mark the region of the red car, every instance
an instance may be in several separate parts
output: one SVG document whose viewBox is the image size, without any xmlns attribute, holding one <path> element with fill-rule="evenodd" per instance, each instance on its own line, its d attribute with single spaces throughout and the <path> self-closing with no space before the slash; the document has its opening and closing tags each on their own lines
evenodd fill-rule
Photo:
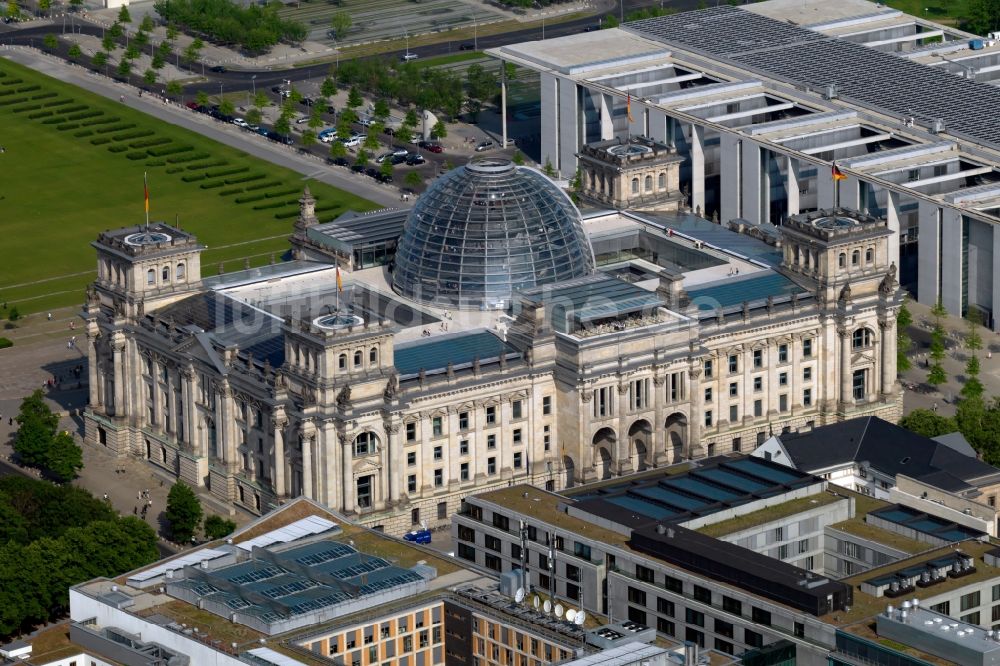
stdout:
<svg viewBox="0 0 1000 666">
<path fill-rule="evenodd" d="M 186 107 L 192 110 L 196 110 L 197 109 L 199 105 L 194 101 L 189 101 L 185 103 Z"/>
<path fill-rule="evenodd" d="M 439 144 L 425 141 L 419 141 L 418 146 L 430 152 L 435 153 L 443 153 L 443 148 Z"/>
</svg>

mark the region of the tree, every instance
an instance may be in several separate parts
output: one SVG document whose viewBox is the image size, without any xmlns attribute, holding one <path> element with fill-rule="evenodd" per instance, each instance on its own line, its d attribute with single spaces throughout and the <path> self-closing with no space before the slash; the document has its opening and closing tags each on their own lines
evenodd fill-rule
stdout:
<svg viewBox="0 0 1000 666">
<path fill-rule="evenodd" d="M 248 124 L 256 126 L 260 124 L 262 117 L 261 111 L 257 107 L 252 107 L 246 112 L 245 119 Z"/>
<path fill-rule="evenodd" d="M 63 431 L 56 435 L 52 440 L 48 449 L 44 466 L 57 480 L 63 483 L 70 481 L 76 477 L 78 471 L 83 468 L 82 451 L 69 433 Z"/>
<path fill-rule="evenodd" d="M 396 140 L 400 143 L 408 143 L 413 140 L 413 136 L 412 132 L 410 128 L 404 124 L 395 130 L 395 136 Z"/>
<path fill-rule="evenodd" d="M 236 530 L 236 523 L 231 520 L 215 515 L 210 515 L 205 517 L 203 525 L 203 530 L 207 539 L 211 540 L 222 539 Z"/>
<path fill-rule="evenodd" d="M 68 56 L 71 60 L 75 60 L 79 59 L 82 55 L 82 50 L 79 45 L 74 43 L 70 47 L 68 51 Z"/>
<path fill-rule="evenodd" d="M 51 0 L 38 0 L 38 8 L 40 12 L 44 15 L 48 13 L 51 7 Z"/>
<path fill-rule="evenodd" d="M 550 161 L 547 157 L 545 164 L 542 170 L 544 174 L 550 178 L 555 178 L 556 174 L 555 170 Z"/>
<path fill-rule="evenodd" d="M 196 103 L 200 106 L 207 106 L 209 103 L 209 98 L 208 93 L 202 90 L 198 90 L 196 94 Z"/>
<path fill-rule="evenodd" d="M 904 300 L 897 315 L 897 375 L 910 369 L 912 365 L 909 356 L 909 351 L 912 345 L 912 341 L 908 334 L 907 330 L 912 324 L 912 316 Z"/>
<path fill-rule="evenodd" d="M 417 113 L 413 108 L 409 108 L 406 113 L 403 121 L 403 125 L 408 127 L 412 130 L 417 126 L 419 122 L 419 118 Z"/>
<path fill-rule="evenodd" d="M 307 129 L 302 132 L 300 138 L 300 142 L 303 147 L 307 149 L 313 145 L 317 142 L 317 136 L 315 131 L 311 129 Z"/>
<path fill-rule="evenodd" d="M 166 89 L 167 93 L 171 95 L 176 97 L 180 97 L 183 93 L 183 88 L 179 81 L 175 80 L 169 80 L 166 85 Z"/>
<path fill-rule="evenodd" d="M 423 180 L 420 175 L 417 171 L 411 171 L 407 173 L 404 179 L 404 183 L 409 187 L 414 189 L 418 187 L 422 184 Z"/>
<path fill-rule="evenodd" d="M 968 4 L 966 15 L 966 19 L 964 27 L 977 34 L 984 35 L 996 29 L 1000 24 L 1000 5 L 994 0 L 971 0 Z"/>
<path fill-rule="evenodd" d="M 125 24 L 131 23 L 132 19 L 128 9 L 127 5 L 122 5 L 118 14 L 117 21 L 118 23 Z"/>
<path fill-rule="evenodd" d="M 82 4 L 83 4 L 83 0 L 69 0 L 71 6 L 74 11 L 77 11 Z"/>
<path fill-rule="evenodd" d="M 7 6 L 7 10 L 6 15 L 9 17 L 17 17 L 20 15 L 20 11 L 19 6 L 16 0 L 8 0 Z"/>
<path fill-rule="evenodd" d="M 915 409 L 899 421 L 900 426 L 918 434 L 931 438 L 957 431 L 958 428 L 954 418 L 942 416 L 928 409 Z"/>
<path fill-rule="evenodd" d="M 380 170 L 381 174 L 389 179 L 392 179 L 394 172 L 394 166 L 390 158 L 385 158 L 382 162 L 380 166 Z"/>
<path fill-rule="evenodd" d="M 523 153 L 519 150 L 515 150 L 514 155 L 513 153 L 512 160 L 516 166 L 520 166 L 524 165 L 525 161 Z"/>
<path fill-rule="evenodd" d="M 103 67 L 107 64 L 108 60 L 108 54 L 103 51 L 97 51 L 92 58 L 91 61 L 94 66 L 98 68 Z"/>
<path fill-rule="evenodd" d="M 311 129 L 316 130 L 323 126 L 325 122 L 323 118 L 323 108 L 319 105 L 312 105 L 308 122 L 308 125 Z"/>
<path fill-rule="evenodd" d="M 390 114 L 390 108 L 388 102 L 383 98 L 379 98 L 374 103 L 373 114 L 374 118 L 384 124 Z"/>
<path fill-rule="evenodd" d="M 230 99 L 222 98 L 220 102 L 219 108 L 219 112 L 223 115 L 228 116 L 235 116 L 235 105 Z"/>
<path fill-rule="evenodd" d="M 156 55 L 160 56 L 164 60 L 168 59 L 173 53 L 173 45 L 169 40 L 164 40 L 157 46 L 156 51 Z"/>
<path fill-rule="evenodd" d="M 136 60 L 140 55 L 139 51 L 134 42 L 129 44 L 125 51 L 123 55 L 123 59 L 130 60 Z"/>
<path fill-rule="evenodd" d="M 45 402 L 41 390 L 37 390 L 22 401 L 19 413 L 16 419 L 19 426 L 13 448 L 24 464 L 35 466 L 44 466 L 47 453 L 58 427 L 58 416 L 54 414 Z"/>
<path fill-rule="evenodd" d="M 363 103 L 362 95 L 357 87 L 352 87 L 349 92 L 346 106 L 352 110 L 360 107 Z"/>
<path fill-rule="evenodd" d="M 253 105 L 259 109 L 263 109 L 267 107 L 271 104 L 270 99 L 264 91 L 258 91 L 255 95 L 253 99 Z"/>
<path fill-rule="evenodd" d="M 346 147 L 342 141 L 336 140 L 331 143 L 330 150 L 330 157 L 334 159 L 342 158 L 346 157 L 347 153 Z"/>
<path fill-rule="evenodd" d="M 356 156 L 355 164 L 359 166 L 364 167 L 368 165 L 370 160 L 370 157 L 367 151 L 363 148 L 360 148 Z"/>
<path fill-rule="evenodd" d="M 157 80 L 157 74 L 155 70 L 151 68 L 147 68 L 143 74 L 143 79 L 145 83 L 151 86 L 155 84 Z"/>
<path fill-rule="evenodd" d="M 436 122 L 431 131 L 431 137 L 436 140 L 446 137 L 448 133 L 445 124 L 440 120 Z"/>
<path fill-rule="evenodd" d="M 132 65 L 131 61 L 125 58 L 123 58 L 119 63 L 116 69 L 116 71 L 120 77 L 127 77 L 131 74 Z"/>
<path fill-rule="evenodd" d="M 323 97 L 328 98 L 332 97 L 336 94 L 337 90 L 336 82 L 330 77 L 326 77 L 322 82 L 320 90 Z"/>
<path fill-rule="evenodd" d="M 202 508 L 198 499 L 193 490 L 182 481 L 178 481 L 171 489 L 168 495 L 165 517 L 169 525 L 171 537 L 176 542 L 186 542 L 190 540 L 202 517 Z"/>
<path fill-rule="evenodd" d="M 149 42 L 149 38 L 148 33 L 141 30 L 136 33 L 131 42 L 141 48 L 146 46 Z"/>
<path fill-rule="evenodd" d="M 200 38 L 195 38 L 184 50 L 181 56 L 182 59 L 190 65 L 191 64 L 198 60 L 201 51 L 204 45 Z"/>
<path fill-rule="evenodd" d="M 166 39 L 172 41 L 176 40 L 179 33 L 177 27 L 173 23 L 169 23 L 166 28 Z"/>
<path fill-rule="evenodd" d="M 155 27 L 154 22 L 152 18 L 149 14 L 145 14 L 143 18 L 140 23 L 139 29 L 144 32 L 148 33 L 152 32 Z"/>
<path fill-rule="evenodd" d="M 966 321 L 967 331 L 965 339 L 965 344 L 966 348 L 973 352 L 981 350 L 983 343 L 981 335 L 978 331 L 978 327 L 982 322 L 981 315 L 978 310 L 970 308 L 966 317 Z"/>
<path fill-rule="evenodd" d="M 275 132 L 286 136 L 290 133 L 291 129 L 289 118 L 283 113 L 278 118 L 274 125 Z"/>
<path fill-rule="evenodd" d="M 110 33 L 106 33 L 102 40 L 102 47 L 106 52 L 111 53 L 117 48 L 117 44 L 115 40 Z"/>
<path fill-rule="evenodd" d="M 151 60 L 150 68 L 154 70 L 158 70 L 162 69 L 166 65 L 165 60 L 159 52 L 155 52 Z"/>
<path fill-rule="evenodd" d="M 347 34 L 351 27 L 353 22 L 351 17 L 347 12 L 341 11 L 335 13 L 331 18 L 331 28 L 337 40 L 343 39 Z"/>
<path fill-rule="evenodd" d="M 927 379 L 927 383 L 935 387 L 942 385 L 947 382 L 947 377 L 941 364 L 936 362 L 930 366 Z"/>
<path fill-rule="evenodd" d="M 371 152 L 377 151 L 380 145 L 378 135 L 369 128 L 369 130 L 363 143 L 363 147 L 367 150 Z"/>
<path fill-rule="evenodd" d="M 121 23 L 116 22 L 108 29 L 106 34 L 110 34 L 113 39 L 116 40 L 122 37 L 124 33 Z"/>
<path fill-rule="evenodd" d="M 56 36 L 51 33 L 47 33 L 43 38 L 43 43 L 46 48 L 50 50 L 55 50 L 58 45 L 58 41 Z"/>
</svg>

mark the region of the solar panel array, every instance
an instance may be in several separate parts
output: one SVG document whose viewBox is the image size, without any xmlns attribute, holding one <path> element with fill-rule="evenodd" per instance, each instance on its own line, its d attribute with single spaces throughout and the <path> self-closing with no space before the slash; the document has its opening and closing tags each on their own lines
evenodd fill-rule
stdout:
<svg viewBox="0 0 1000 666">
<path fill-rule="evenodd" d="M 249 572 L 245 574 L 239 575 L 229 579 L 233 583 L 239 585 L 262 581 L 286 573 L 286 570 L 279 566 L 271 566 L 265 568 Z"/>
<path fill-rule="evenodd" d="M 327 561 L 345 556 L 355 552 L 351 547 L 340 543 L 333 543 L 330 547 L 322 551 L 304 556 L 295 559 L 296 562 L 308 566 L 313 566 Z"/>
<path fill-rule="evenodd" d="M 645 36 L 727 59 L 738 65 L 796 83 L 819 87 L 835 84 L 840 95 L 870 108 L 903 117 L 911 115 L 924 122 L 943 118 L 949 131 L 1000 148 L 1000 129 L 996 109 L 1000 108 L 1000 89 L 982 82 L 961 78 L 948 72 L 858 44 L 826 35 L 734 7 L 721 7 L 628 23 L 627 27 Z"/>
<path fill-rule="evenodd" d="M 335 523 L 326 519 L 315 516 L 309 516 L 285 526 L 236 545 L 246 551 L 251 551 L 255 547 L 264 547 L 272 544 L 290 542 L 308 536 L 328 531 L 336 527 Z"/>
<path fill-rule="evenodd" d="M 128 578 L 128 582 L 143 582 L 164 575 L 169 571 L 181 570 L 186 566 L 199 564 L 204 561 L 209 561 L 227 555 L 226 551 L 205 548 L 192 552 L 187 553 L 179 557 L 136 573 Z"/>
</svg>

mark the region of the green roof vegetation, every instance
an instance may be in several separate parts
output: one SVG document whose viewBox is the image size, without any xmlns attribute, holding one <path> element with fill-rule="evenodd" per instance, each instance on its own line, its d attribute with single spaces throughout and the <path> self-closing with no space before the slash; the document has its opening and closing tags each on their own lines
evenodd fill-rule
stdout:
<svg viewBox="0 0 1000 666">
<path fill-rule="evenodd" d="M 716 538 L 772 522 L 811 509 L 841 501 L 845 498 L 828 492 L 824 492 L 775 504 L 749 513 L 706 525 L 695 530 L 701 533 Z"/>
<path fill-rule="evenodd" d="M 829 527 L 843 532 L 879 543 L 909 554 L 917 554 L 936 547 L 934 545 L 922 542 L 875 526 L 864 522 L 864 514 L 858 514 L 855 518 L 832 525 Z"/>
<path fill-rule="evenodd" d="M 560 494 L 567 497 L 572 497 L 591 492 L 597 489 L 615 486 L 621 486 L 636 480 L 644 480 L 664 476 L 670 476 L 680 474 L 689 471 L 693 466 L 689 461 L 663 468 L 652 469 L 629 476 L 626 481 L 621 477 L 590 483 L 561 491 Z"/>
</svg>

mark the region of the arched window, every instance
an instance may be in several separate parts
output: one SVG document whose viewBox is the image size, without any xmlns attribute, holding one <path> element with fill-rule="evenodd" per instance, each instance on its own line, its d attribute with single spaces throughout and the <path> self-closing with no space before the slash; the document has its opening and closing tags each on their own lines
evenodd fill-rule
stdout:
<svg viewBox="0 0 1000 666">
<path fill-rule="evenodd" d="M 860 260 L 860 253 L 858 250 L 854 250 L 852 253 L 851 261 L 852 265 L 858 265 Z"/>
<path fill-rule="evenodd" d="M 178 263 L 176 267 L 175 276 L 176 281 L 183 281 L 185 278 L 185 263 Z"/>
<path fill-rule="evenodd" d="M 632 194 L 639 194 L 639 178 L 633 178 L 631 182 L 631 188 Z"/>
<path fill-rule="evenodd" d="M 161 273 L 162 278 L 162 282 L 169 282 L 170 278 L 170 270 L 168 266 L 164 266 Z"/>
<path fill-rule="evenodd" d="M 665 172 L 660 172 L 658 179 L 658 187 L 661 189 L 665 189 L 667 186 L 667 180 Z"/>
<path fill-rule="evenodd" d="M 872 343 L 872 333 L 870 329 L 864 328 L 858 328 L 853 332 L 852 341 L 852 348 L 856 350 L 870 347 Z"/>
<path fill-rule="evenodd" d="M 840 253 L 838 259 L 838 265 L 842 268 L 846 266 L 846 254 L 844 253 Z"/>
<path fill-rule="evenodd" d="M 147 272 L 147 285 L 155 285 L 156 275 L 155 270 L 151 268 Z"/>
<path fill-rule="evenodd" d="M 645 175 L 645 191 L 650 192 L 653 188 L 653 179 L 651 175 Z"/>
<path fill-rule="evenodd" d="M 378 360 L 378 351 L 376 347 L 372 347 L 369 352 L 369 364 L 373 365 L 377 364 Z"/>
<path fill-rule="evenodd" d="M 338 356 L 338 368 L 342 370 L 347 368 L 347 355 L 343 353 Z"/>
<path fill-rule="evenodd" d="M 359 368 L 362 364 L 363 358 L 361 351 L 356 351 L 354 354 L 354 366 Z"/>
<path fill-rule="evenodd" d="M 865 254 L 865 260 L 866 264 L 868 264 L 872 263 L 873 259 L 873 249 L 871 248 L 867 248 Z"/>
<path fill-rule="evenodd" d="M 378 438 L 374 433 L 365 431 L 359 434 L 354 441 L 354 456 L 361 456 L 370 455 L 377 452 L 378 442 Z"/>
</svg>

